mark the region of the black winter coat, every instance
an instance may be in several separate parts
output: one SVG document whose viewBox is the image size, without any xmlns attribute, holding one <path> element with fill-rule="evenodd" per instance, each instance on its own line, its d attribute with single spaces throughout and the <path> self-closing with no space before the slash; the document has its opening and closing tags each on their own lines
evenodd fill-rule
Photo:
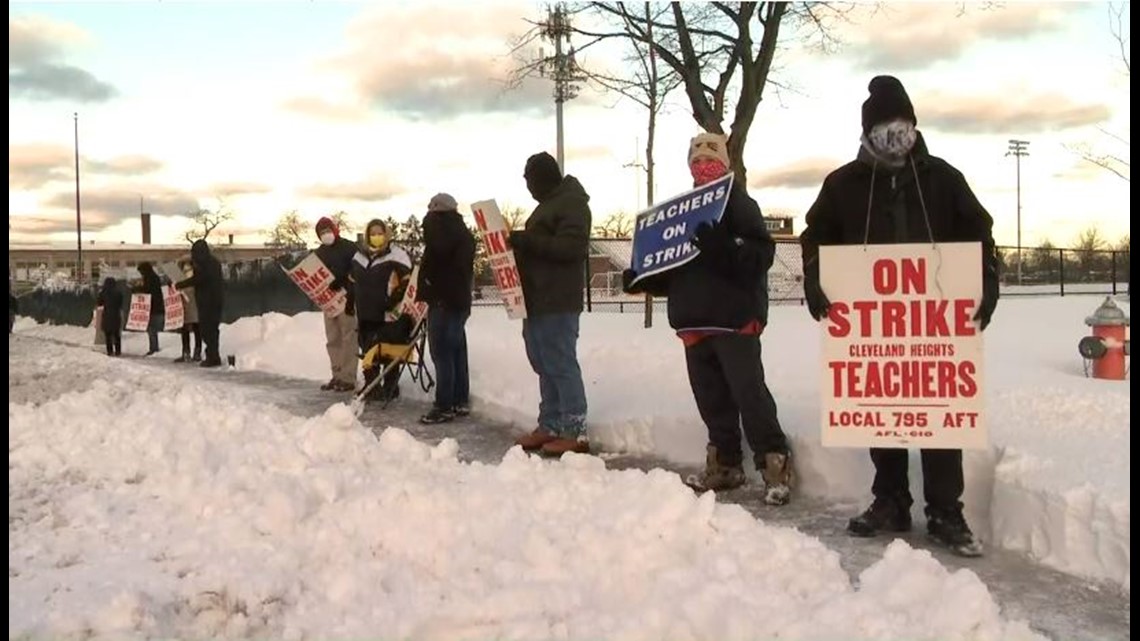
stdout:
<svg viewBox="0 0 1140 641">
<path fill-rule="evenodd" d="M 350 277 L 354 257 L 357 252 L 356 244 L 342 237 L 338 236 L 332 245 L 320 245 L 314 252 L 326 266 L 334 277 L 332 289 L 346 289 L 347 301 L 346 309 L 352 310 L 354 305 L 354 287 Z"/>
<path fill-rule="evenodd" d="M 390 243 L 383 253 L 378 254 L 358 252 L 353 259 L 351 277 L 355 284 L 357 319 L 361 322 L 383 322 L 389 319 L 386 315 L 396 310 L 403 298 L 410 276 L 412 265 L 410 257 L 403 248 Z"/>
<path fill-rule="evenodd" d="M 820 193 L 806 216 L 806 227 L 800 237 L 806 288 L 819 283 L 818 248 L 823 245 L 889 244 L 919 242 L 982 242 L 982 277 L 987 287 L 997 292 L 998 264 L 992 232 L 993 219 L 976 198 L 961 172 L 942 159 L 930 155 L 920 133 L 908 164 L 894 170 L 878 162 L 861 146 L 857 159 L 835 170 L 825 178 Z"/>
<path fill-rule="evenodd" d="M 101 327 L 104 332 L 115 333 L 121 331 L 123 318 L 124 296 L 118 285 L 113 282 L 109 284 L 104 284 L 97 298 L 97 305 L 103 307 Z"/>
<path fill-rule="evenodd" d="M 135 292 L 149 294 L 151 299 L 150 304 L 150 311 L 152 316 L 157 315 L 163 315 L 165 312 L 165 303 L 161 280 L 152 267 L 147 267 L 145 271 L 140 271 L 142 278 L 142 286 L 136 289 Z"/>
<path fill-rule="evenodd" d="M 712 329 L 736 331 L 754 321 L 767 325 L 769 301 L 767 287 L 767 274 L 774 260 L 775 246 L 757 203 L 739 183 L 734 182 L 720 225 L 727 234 L 727 243 L 719 247 L 703 247 L 695 259 L 677 268 L 639 281 L 632 291 L 668 297 L 667 307 L 670 326 L 677 330 Z"/>
<path fill-rule="evenodd" d="M 520 240 L 516 242 L 514 234 L 510 240 L 519 269 L 528 315 L 581 312 L 583 308 L 583 296 L 585 284 L 585 264 L 589 254 L 589 237 L 591 226 L 591 214 L 588 204 L 589 196 L 575 177 L 567 175 L 548 197 L 541 201 L 527 220 Z"/>
<path fill-rule="evenodd" d="M 224 298 L 223 289 L 224 283 L 221 264 L 212 254 L 205 240 L 196 240 L 191 247 L 191 261 L 194 272 L 192 276 L 176 284 L 176 289 L 194 288 L 200 325 L 215 325 L 221 322 Z"/>
<path fill-rule="evenodd" d="M 457 211 L 444 212 L 430 212 L 425 215 L 422 226 L 424 251 L 419 270 L 419 282 L 417 286 L 417 299 L 432 306 L 461 311 L 470 310 L 472 302 L 473 276 L 475 251 L 475 239 Z"/>
</svg>

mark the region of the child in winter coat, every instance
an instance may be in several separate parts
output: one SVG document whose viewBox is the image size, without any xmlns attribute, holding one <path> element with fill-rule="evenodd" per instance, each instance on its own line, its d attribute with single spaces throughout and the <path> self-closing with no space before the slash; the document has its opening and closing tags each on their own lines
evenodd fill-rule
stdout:
<svg viewBox="0 0 1140 641">
<path fill-rule="evenodd" d="M 202 361 L 202 339 L 199 329 L 199 317 L 195 292 L 192 287 L 181 290 L 184 304 L 184 318 L 183 325 L 180 331 L 181 337 L 181 356 L 175 359 L 175 363 L 198 362 Z M 188 278 L 193 276 L 193 268 L 187 260 L 178 264 Z M 192 334 L 194 339 L 194 349 L 191 355 L 190 340 Z"/>
<path fill-rule="evenodd" d="M 122 332 L 122 323 L 124 300 L 122 292 L 118 287 L 114 278 L 108 277 L 104 279 L 100 293 L 97 298 L 97 305 L 103 308 L 101 325 L 105 338 L 106 353 L 110 356 L 121 356 Z"/>
</svg>

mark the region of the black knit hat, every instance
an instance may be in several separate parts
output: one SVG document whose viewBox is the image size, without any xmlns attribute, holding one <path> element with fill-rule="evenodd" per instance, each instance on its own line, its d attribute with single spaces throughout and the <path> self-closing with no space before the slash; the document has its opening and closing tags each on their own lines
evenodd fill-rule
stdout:
<svg viewBox="0 0 1140 641">
<path fill-rule="evenodd" d="M 537 200 L 544 200 L 562 181 L 563 176 L 557 161 L 548 153 L 542 152 L 531 156 L 527 160 L 524 171 L 524 176 L 528 189 Z"/>
<path fill-rule="evenodd" d="M 905 119 L 917 125 L 917 120 L 913 106 L 901 82 L 896 77 L 883 75 L 872 78 L 868 86 L 869 96 L 862 106 L 862 129 L 864 134 L 868 134 L 872 128 L 876 125 L 898 119 Z"/>
</svg>

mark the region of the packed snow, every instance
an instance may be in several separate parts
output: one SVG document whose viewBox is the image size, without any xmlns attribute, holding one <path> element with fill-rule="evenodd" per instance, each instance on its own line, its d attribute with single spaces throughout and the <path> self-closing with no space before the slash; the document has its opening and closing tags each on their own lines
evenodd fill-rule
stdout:
<svg viewBox="0 0 1140 641">
<path fill-rule="evenodd" d="M 1104 299 L 1093 295 L 1046 298 L 1003 298 L 986 335 L 986 403 L 991 445 L 987 450 L 966 451 L 965 511 L 972 528 L 988 544 L 1025 552 L 1049 566 L 1088 578 L 1111 581 L 1130 591 L 1130 382 L 1087 379 L 1076 342 L 1090 332 L 1084 321 Z M 590 402 L 590 439 L 606 450 L 650 454 L 687 465 L 702 463 L 706 435 L 689 391 L 682 347 L 659 313 L 655 327 L 645 330 L 640 314 L 583 314 L 579 352 Z M 764 364 L 784 428 L 792 439 L 802 493 L 841 500 L 868 500 L 873 468 L 864 449 L 825 449 L 819 445 L 819 329 L 801 306 L 774 306 L 764 337 Z M 517 321 L 508 321 L 502 308 L 476 308 L 467 328 L 476 414 L 516 425 L 520 432 L 532 429 L 538 401 L 537 381 L 527 362 Z M 235 355 L 238 369 L 254 369 L 324 382 L 329 377 L 321 317 L 315 313 L 288 317 L 277 314 L 242 319 L 222 329 L 222 352 Z M 17 331 L 91 344 L 91 329 L 35 326 L 22 320 Z M 911 456 L 911 486 L 921 515 L 921 472 L 917 456 Z M 145 339 L 136 335 L 125 341 L 125 350 L 145 351 Z M 163 336 L 164 355 L 177 356 L 177 337 Z"/>
<path fill-rule="evenodd" d="M 495 465 L 459 462 L 453 439 L 430 448 L 396 427 L 374 436 L 342 404 L 308 420 L 243 397 L 240 387 L 198 382 L 89 351 L 17 338 L 10 346 L 9 465 L 9 638 L 66 639 L 190 638 L 549 639 L 885 639 L 1038 639 L 1024 623 L 1004 620 L 986 588 L 970 570 L 949 572 L 928 554 L 897 541 L 852 584 L 833 550 L 792 529 L 768 526 L 737 506 L 717 503 L 711 493 L 697 498 L 671 471 L 608 471 L 596 457 L 571 455 L 556 463 L 511 450 Z"/>
</svg>

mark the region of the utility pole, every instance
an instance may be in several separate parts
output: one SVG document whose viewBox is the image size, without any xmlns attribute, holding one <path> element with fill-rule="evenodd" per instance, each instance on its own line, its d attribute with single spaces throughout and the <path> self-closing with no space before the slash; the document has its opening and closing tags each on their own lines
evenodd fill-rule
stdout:
<svg viewBox="0 0 1140 641">
<path fill-rule="evenodd" d="M 1019 287 L 1022 283 L 1022 249 L 1021 226 L 1021 179 L 1020 166 L 1021 158 L 1029 155 L 1028 149 L 1029 141 L 1012 139 L 1008 141 L 1009 146 L 1006 155 L 1015 157 L 1016 165 L 1017 187 L 1017 238 L 1016 242 L 1017 246 L 1017 280 Z"/>
<path fill-rule="evenodd" d="M 75 197 L 76 219 L 77 249 L 77 259 L 75 275 L 77 282 L 82 282 L 83 272 L 82 242 L 81 229 L 80 186 L 79 154 L 78 137 L 78 115 L 76 111 L 74 114 L 74 141 L 75 163 Z"/>
<path fill-rule="evenodd" d="M 645 165 L 638 160 L 638 152 L 639 140 L 635 139 L 635 152 L 634 159 L 630 162 L 623 164 L 623 168 L 633 168 L 636 170 L 646 170 Z M 636 171 L 635 176 L 636 198 L 634 212 L 641 211 L 641 173 Z M 647 206 L 649 206 L 653 203 L 648 203 Z"/>
<path fill-rule="evenodd" d="M 553 94 L 556 106 L 557 150 L 557 161 L 561 170 L 565 173 L 564 153 L 563 103 L 576 97 L 579 89 L 576 83 L 582 81 L 585 77 L 578 68 L 574 58 L 574 48 L 570 46 L 571 22 L 563 4 L 560 3 L 548 10 L 547 20 L 540 25 L 542 37 L 554 43 L 554 56 L 548 58 L 540 51 L 539 71 L 542 77 L 550 77 L 555 83 Z M 564 43 L 569 49 L 568 54 L 563 51 Z"/>
</svg>

